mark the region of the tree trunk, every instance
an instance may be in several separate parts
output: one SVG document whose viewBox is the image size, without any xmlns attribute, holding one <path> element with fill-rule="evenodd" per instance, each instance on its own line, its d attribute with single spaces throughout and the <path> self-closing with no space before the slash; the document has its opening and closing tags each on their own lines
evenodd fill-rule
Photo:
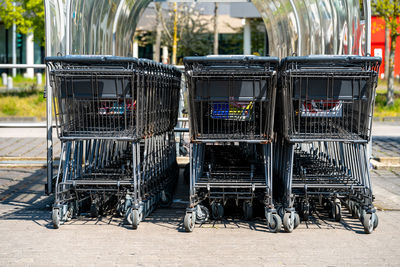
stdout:
<svg viewBox="0 0 400 267">
<path fill-rule="evenodd" d="M 384 69 L 384 78 L 387 79 L 388 79 L 389 73 L 389 61 L 390 55 L 389 57 L 390 49 L 390 34 L 389 23 L 385 21 L 385 51 L 384 58 L 385 56 Z"/>
<path fill-rule="evenodd" d="M 154 49 L 155 49 L 153 61 L 160 62 L 161 35 L 162 26 L 161 21 L 161 11 L 162 13 L 161 7 L 161 3 L 157 3 L 155 4 L 156 8 L 156 36 L 155 45 Z"/>
<path fill-rule="evenodd" d="M 219 42 L 218 33 L 219 35 L 218 26 L 218 3 L 215 3 L 214 16 L 214 36 L 213 53 L 214 55 L 218 55 L 218 48 Z"/>
<path fill-rule="evenodd" d="M 396 42 L 397 36 L 395 35 L 396 36 L 391 36 L 391 43 L 390 52 L 389 65 L 388 78 L 387 97 L 387 106 L 392 106 L 394 103 L 394 64 L 395 54 Z"/>
</svg>

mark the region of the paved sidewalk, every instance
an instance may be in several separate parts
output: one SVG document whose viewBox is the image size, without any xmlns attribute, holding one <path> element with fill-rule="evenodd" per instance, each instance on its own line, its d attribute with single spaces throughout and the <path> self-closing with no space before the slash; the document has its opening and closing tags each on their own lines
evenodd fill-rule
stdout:
<svg viewBox="0 0 400 267">
<path fill-rule="evenodd" d="M 17 138 L 9 137 L 7 138 L 0 138 L 0 157 L 7 158 L 11 157 L 34 158 L 45 158 L 46 156 L 47 142 L 45 138 L 35 137 L 29 137 Z M 61 149 L 60 141 L 57 139 L 53 139 L 53 150 L 54 156 L 59 156 Z"/>
<path fill-rule="evenodd" d="M 372 180 L 376 195 L 376 202 L 384 211 L 378 211 L 380 225 L 372 235 L 364 235 L 360 222 L 352 219 L 345 209 L 343 222 L 337 223 L 327 218 L 327 214 L 321 213 L 316 214 L 309 223 L 303 223 L 291 234 L 282 233 L 274 234 L 269 232 L 262 220 L 246 221 L 232 218 L 216 223 L 208 223 L 190 233 L 185 233 L 182 224 L 187 197 L 188 188 L 182 182 L 178 186 L 174 204 L 168 209 L 158 209 L 134 230 L 123 224 L 121 218 L 109 217 L 94 219 L 83 216 L 78 220 L 74 219 L 57 230 L 52 229 L 50 209 L 53 199 L 43 195 L 45 176 L 45 169 L 0 169 L 0 266 L 14 265 L 23 266 L 67 266 L 82 265 L 109 266 L 113 265 L 146 266 L 277 266 L 287 265 L 294 266 L 386 266 L 400 266 L 400 237 L 398 233 L 400 217 L 398 209 L 400 202 L 400 173 L 381 171 L 372 171 Z"/>
<path fill-rule="evenodd" d="M 373 144 L 373 157 L 377 158 L 386 157 L 400 157 L 400 137 L 392 136 L 376 136 L 372 138 Z"/>
<path fill-rule="evenodd" d="M 46 156 L 47 141 L 46 140 L 46 129 L 42 128 L 0 128 L 0 158 L 16 157 L 29 158 L 33 157 L 35 158 L 44 159 Z M 373 143 L 373 149 L 372 154 L 374 158 L 385 157 L 400 157 L 400 123 L 396 122 L 373 122 L 373 135 L 372 139 Z M 61 146 L 56 134 L 56 128 L 53 132 L 54 152 L 54 156 L 58 157 L 61 150 Z"/>
<path fill-rule="evenodd" d="M 400 170 L 371 170 L 371 177 L 373 193 L 375 197 L 374 205 L 380 210 L 385 210 L 400 211 Z"/>
</svg>

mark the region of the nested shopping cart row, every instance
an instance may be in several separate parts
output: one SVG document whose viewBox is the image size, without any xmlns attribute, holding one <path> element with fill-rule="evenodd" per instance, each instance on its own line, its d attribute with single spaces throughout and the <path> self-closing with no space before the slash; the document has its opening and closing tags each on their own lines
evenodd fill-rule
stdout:
<svg viewBox="0 0 400 267">
<path fill-rule="evenodd" d="M 45 58 L 50 72 L 50 82 L 53 92 L 57 127 L 62 146 L 59 168 L 55 180 L 55 202 L 53 206 L 53 223 L 56 228 L 62 223 L 82 213 L 89 212 L 94 216 L 116 211 L 122 216 L 136 229 L 140 221 L 159 205 L 164 206 L 172 203 L 172 194 L 178 175 L 176 159 L 175 140 L 173 130 L 177 122 L 178 106 L 181 76 L 181 72 L 174 67 L 143 59 L 101 56 L 66 56 Z"/>
<path fill-rule="evenodd" d="M 221 218 L 224 213 L 224 206 L 231 202 L 243 208 L 244 218 L 251 217 L 253 204 L 260 203 L 264 205 L 267 224 L 273 232 L 279 231 L 283 222 L 285 231 L 290 232 L 316 208 L 325 207 L 336 220 L 340 220 L 342 204 L 347 205 L 354 215 L 359 217 L 367 233 L 373 232 L 378 222 L 372 203 L 373 197 L 369 174 L 369 162 L 366 145 L 370 138 L 373 107 L 380 59 L 372 57 L 350 56 L 321 56 L 289 57 L 281 60 L 271 57 L 237 56 L 185 57 L 185 70 L 189 92 L 190 144 L 190 203 L 184 222 L 187 231 L 192 231 L 196 222 L 203 223 L 210 217 Z"/>
<path fill-rule="evenodd" d="M 272 198 L 272 145 L 276 87 L 279 59 L 270 57 L 216 56 L 190 57 L 184 59 L 186 76 L 188 87 L 189 120 L 191 141 L 190 148 L 190 204 L 184 220 L 184 225 L 187 231 L 192 231 L 196 222 L 201 223 L 205 222 L 210 216 L 218 219 L 224 216 L 224 207 L 232 203 L 242 208 L 246 218 L 252 218 L 253 205 L 260 204 L 264 206 L 268 225 L 276 231 L 281 227 L 280 219 L 275 210 Z"/>
<path fill-rule="evenodd" d="M 130 140 L 140 139 L 148 136 L 166 132 L 172 130 L 177 122 L 179 89 L 181 72 L 174 67 L 145 59 L 113 57 L 81 56 L 67 56 L 65 57 L 50 57 L 46 60 L 51 72 L 51 81 L 54 91 L 54 103 L 59 136 L 65 139 L 84 138 L 92 138 Z"/>
</svg>

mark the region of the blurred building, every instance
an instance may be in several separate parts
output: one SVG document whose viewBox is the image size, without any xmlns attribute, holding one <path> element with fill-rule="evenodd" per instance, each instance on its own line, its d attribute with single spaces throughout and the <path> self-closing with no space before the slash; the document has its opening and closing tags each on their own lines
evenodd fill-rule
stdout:
<svg viewBox="0 0 400 267">
<path fill-rule="evenodd" d="M 218 24 L 219 54 L 249 54 L 264 55 L 268 54 L 267 37 L 265 26 L 257 9 L 251 2 L 243 3 L 230 3 L 218 2 Z M 152 58 L 154 52 L 153 39 L 149 42 L 141 42 L 141 38 L 147 34 L 153 36 L 156 29 L 156 16 L 155 4 L 151 3 L 145 10 L 140 19 L 136 28 L 136 34 L 139 44 L 133 54 L 146 58 Z M 178 3 L 178 5 L 191 5 L 199 15 L 198 19 L 206 23 L 205 32 L 202 38 L 209 40 L 210 45 L 208 54 L 212 54 L 213 27 L 214 11 L 215 3 L 211 2 L 199 2 L 194 4 L 182 3 Z M 162 3 L 163 15 L 166 19 L 172 16 L 171 10 L 172 8 L 171 3 Z M 168 47 L 169 51 L 172 48 Z M 185 56 L 191 56 L 190 54 Z"/>
<path fill-rule="evenodd" d="M 380 69 L 380 77 L 384 79 L 385 66 L 384 62 L 387 55 L 385 55 L 385 23 L 383 19 L 376 16 L 372 16 L 371 21 L 372 19 L 371 30 L 371 55 L 376 56 L 382 57 L 382 63 Z M 395 77 L 400 77 L 400 37 L 398 37 L 396 41 L 395 61 L 394 68 Z"/>
<path fill-rule="evenodd" d="M 17 31 L 13 32 L 13 27 L 6 29 L 0 18 L 0 64 L 40 64 L 44 62 L 44 48 L 33 42 L 33 34 L 25 35 L 18 33 Z M 19 73 L 24 74 L 29 77 L 33 78 L 33 71 L 31 68 L 26 74 L 26 70 L 20 69 L 22 70 L 17 70 Z M 11 69 L 0 69 L 1 73 L 5 72 L 11 74 Z M 15 46 L 15 58 L 13 58 L 13 46 Z M 15 34 L 15 43 L 13 43 L 13 34 Z"/>
</svg>

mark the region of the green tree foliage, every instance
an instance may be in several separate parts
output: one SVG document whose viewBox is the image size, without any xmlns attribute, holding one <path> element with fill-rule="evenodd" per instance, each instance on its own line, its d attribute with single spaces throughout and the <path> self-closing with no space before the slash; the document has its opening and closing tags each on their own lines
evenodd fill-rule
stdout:
<svg viewBox="0 0 400 267">
<path fill-rule="evenodd" d="M 34 41 L 44 47 L 45 34 L 44 17 L 45 17 L 44 10 L 44 5 L 43 0 L 0 0 L 0 17 L 6 28 L 10 28 L 15 23 L 17 27 L 17 31 L 22 34 L 26 34 L 30 32 L 34 32 Z"/>
<path fill-rule="evenodd" d="M 390 106 L 394 104 L 394 64 L 396 44 L 396 40 L 400 35 L 400 30 L 399 32 L 400 24 L 400 0 L 375 0 L 372 2 L 372 6 L 376 14 L 384 19 L 385 23 L 389 25 L 391 42 L 390 43 L 389 67 L 388 76 L 387 106 L 388 105 Z"/>
</svg>

